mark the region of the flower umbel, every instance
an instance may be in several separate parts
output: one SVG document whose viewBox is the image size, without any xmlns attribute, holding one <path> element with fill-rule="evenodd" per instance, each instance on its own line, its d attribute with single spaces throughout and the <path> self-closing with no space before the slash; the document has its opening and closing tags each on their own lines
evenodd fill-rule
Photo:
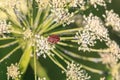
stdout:
<svg viewBox="0 0 120 80">
<path fill-rule="evenodd" d="M 15 79 L 20 77 L 20 73 L 19 68 L 17 64 L 18 63 L 14 64 L 16 65 L 12 64 L 8 67 L 7 68 L 7 72 L 8 80 L 11 79 L 9 78 Z"/>
<path fill-rule="evenodd" d="M 106 26 L 112 26 L 113 30 L 118 31 L 120 31 L 120 18 L 118 14 L 117 14 L 112 10 L 108 11 L 107 9 L 106 11 L 106 15 L 104 15 L 106 24 Z"/>
<path fill-rule="evenodd" d="M 85 70 L 81 69 L 83 67 L 81 66 L 80 65 L 73 62 L 68 64 L 66 74 L 67 80 L 89 80 L 90 79 L 90 75 L 89 77 Z"/>
<path fill-rule="evenodd" d="M 55 46 L 49 43 L 47 38 L 45 38 L 42 36 L 37 35 L 35 36 L 36 40 L 35 38 L 36 42 L 35 40 L 36 44 L 35 42 L 36 46 L 36 50 L 37 56 L 44 56 L 42 57 L 46 58 L 46 55 L 54 55 L 50 53 L 50 49 L 51 51 L 54 47 Z"/>
<path fill-rule="evenodd" d="M 96 42 L 96 40 L 104 41 L 108 42 L 106 41 L 109 41 L 109 37 L 108 30 L 104 27 L 103 23 L 99 17 L 95 16 L 92 15 L 94 14 L 90 14 L 88 17 L 84 16 L 85 21 L 84 19 L 83 24 L 85 25 L 84 28 L 76 33 L 75 37 L 78 41 L 79 46 L 80 44 L 79 50 L 81 50 L 81 48 L 86 48 L 83 50 L 89 50 L 90 45 L 91 46 L 95 46 Z"/>
</svg>

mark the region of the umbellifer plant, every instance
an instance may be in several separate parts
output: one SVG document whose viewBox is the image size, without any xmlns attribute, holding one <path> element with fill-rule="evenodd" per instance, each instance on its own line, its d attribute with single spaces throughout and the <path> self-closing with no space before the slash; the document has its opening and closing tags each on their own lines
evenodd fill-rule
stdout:
<svg viewBox="0 0 120 80">
<path fill-rule="evenodd" d="M 7 76 L 3 79 L 0 75 L 0 80 L 24 80 L 25 74 L 29 73 L 28 66 L 32 67 L 34 74 L 34 80 L 53 80 L 47 73 L 47 68 L 55 69 L 48 65 L 47 61 L 55 63 L 60 69 L 62 75 L 65 75 L 64 78 L 60 78 L 54 77 L 54 80 L 110 80 L 120 80 L 120 62 L 119 64 L 120 57 L 120 53 L 119 40 L 116 40 L 110 36 L 113 32 L 119 39 L 120 23 L 120 18 L 118 14 L 114 12 L 115 11 L 106 7 L 113 1 L 109 0 L 0 0 L 0 49 L 1 53 L 0 54 L 0 65 L 6 65 L 5 70 L 7 71 L 3 72 L 0 69 L 0 74 Z M 15 53 L 17 56 L 12 62 L 11 58 Z M 92 74 L 98 75 L 100 77 L 95 79 Z M 46 67 L 41 66 L 44 65 L 43 62 L 47 62 Z M 94 64 L 96 66 L 90 66 Z M 31 76 L 26 76 L 29 77 Z"/>
</svg>

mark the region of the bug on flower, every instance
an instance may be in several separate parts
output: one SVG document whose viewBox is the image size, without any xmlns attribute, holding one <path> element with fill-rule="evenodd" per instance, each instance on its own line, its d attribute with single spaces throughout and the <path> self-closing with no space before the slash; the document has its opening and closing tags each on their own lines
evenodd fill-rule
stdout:
<svg viewBox="0 0 120 80">
<path fill-rule="evenodd" d="M 51 35 L 48 37 L 48 42 L 52 44 L 55 44 L 60 41 L 60 37 L 57 35 L 53 35 L 55 34 Z"/>
</svg>

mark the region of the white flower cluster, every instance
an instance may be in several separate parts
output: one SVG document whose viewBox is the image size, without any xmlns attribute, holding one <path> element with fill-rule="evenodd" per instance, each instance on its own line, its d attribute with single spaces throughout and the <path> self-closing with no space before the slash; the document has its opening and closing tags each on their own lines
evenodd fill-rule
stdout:
<svg viewBox="0 0 120 80">
<path fill-rule="evenodd" d="M 55 16 L 54 21 L 58 23 L 63 23 L 63 25 L 67 25 L 65 24 L 69 25 L 69 24 L 74 22 L 75 21 L 71 18 L 74 16 L 74 13 L 69 13 L 68 9 L 61 8 L 57 8 L 59 9 L 52 10 L 52 12 L 54 15 Z"/>
<path fill-rule="evenodd" d="M 0 35 L 3 35 L 5 33 L 9 33 L 9 30 L 10 24 L 7 24 L 6 20 L 0 20 Z"/>
<path fill-rule="evenodd" d="M 95 42 L 96 38 L 94 34 L 86 30 L 82 31 L 81 33 L 81 31 L 77 32 L 75 36 L 75 37 L 78 41 L 78 44 L 81 46 L 77 49 L 81 50 L 81 48 L 87 48 L 85 49 L 89 50 L 88 46 L 95 46 L 93 45 L 97 42 L 96 41 Z"/>
<path fill-rule="evenodd" d="M 17 62 L 14 66 L 14 64 L 11 64 L 11 66 L 7 67 L 7 72 L 8 80 L 11 79 L 9 78 L 15 79 L 20 77 L 20 73 L 19 68 L 17 64 Z"/>
<path fill-rule="evenodd" d="M 80 44 L 79 50 L 82 46 L 84 48 L 87 48 L 91 46 L 94 46 L 96 42 L 96 40 L 104 41 L 108 41 L 109 39 L 108 31 L 104 26 L 100 18 L 96 16 L 93 16 L 93 14 L 90 14 L 88 17 L 84 16 L 85 21 L 83 21 L 84 25 L 85 25 L 82 31 L 78 31 L 75 36 L 75 38 L 78 40 L 78 44 Z"/>
<path fill-rule="evenodd" d="M 4 3 L 6 4 L 4 4 L 6 8 L 13 8 L 19 6 L 20 2 L 19 0 L 5 0 Z"/>
<path fill-rule="evenodd" d="M 107 53 L 100 53 L 101 59 L 102 59 L 102 63 L 105 64 L 109 65 L 110 67 L 117 64 L 117 60 L 113 54 Z"/>
<path fill-rule="evenodd" d="M 85 9 L 86 3 L 87 5 L 87 2 L 83 0 L 36 0 L 37 3 L 38 1 L 40 8 L 47 8 L 45 7 L 50 6 L 51 11 L 54 16 L 55 16 L 54 19 L 55 22 L 64 24 L 65 26 L 65 24 L 69 25 L 69 24 L 74 22 L 74 20 L 72 19 L 74 15 L 74 12 L 69 12 L 69 8 L 72 7 L 78 7 L 79 5 L 80 9 Z M 92 5 L 94 5 L 95 8 L 97 5 L 103 6 L 106 6 L 106 1 L 104 0 L 89 0 L 91 1 L 87 1 Z M 111 0 L 108 1 L 110 2 Z"/>
<path fill-rule="evenodd" d="M 71 7 L 75 7 L 79 6 L 80 8 L 84 9 L 86 1 L 85 3 L 85 0 L 70 0 L 70 2 L 69 6 Z"/>
<path fill-rule="evenodd" d="M 85 1 L 83 0 L 52 0 L 51 4 L 53 4 L 51 6 L 55 8 L 55 7 L 58 8 L 65 8 L 66 6 L 73 7 L 79 7 L 77 6 L 81 7 L 85 5 Z"/>
<path fill-rule="evenodd" d="M 28 39 L 32 38 L 33 35 L 30 29 L 26 29 L 23 33 L 23 39 Z"/>
<path fill-rule="evenodd" d="M 119 80 L 120 78 L 120 64 L 119 64 L 115 67 L 117 67 L 116 72 L 112 74 L 114 78 L 114 80 Z"/>
<path fill-rule="evenodd" d="M 99 17 L 95 16 L 92 15 L 94 14 L 91 14 L 87 17 L 84 16 L 85 22 L 84 21 L 85 25 L 85 29 L 90 31 L 94 33 L 94 36 L 95 34 L 97 39 L 106 40 L 108 39 L 108 31 L 104 26 L 104 25 L 102 21 Z"/>
<path fill-rule="evenodd" d="M 112 28 L 116 31 L 120 31 L 120 18 L 118 14 L 116 14 L 113 10 L 109 10 L 111 11 L 106 10 L 106 17 L 104 14 L 106 25 L 106 26 L 110 26 L 108 25 L 112 26 Z"/>
<path fill-rule="evenodd" d="M 37 1 L 41 9 L 42 7 L 43 9 L 47 7 L 48 5 L 50 8 L 51 13 L 54 15 L 54 21 L 58 23 L 62 23 L 63 25 L 67 25 L 65 24 L 69 25 L 69 24 L 74 22 L 74 20 L 72 19 L 74 15 L 74 14 L 72 11 L 70 14 L 69 9 L 71 7 L 77 7 L 78 6 L 82 8 L 83 10 L 85 3 L 85 1 L 83 0 L 36 0 L 36 3 Z"/>
<path fill-rule="evenodd" d="M 66 0 L 52 0 L 50 4 L 52 14 L 55 16 L 54 19 L 55 22 L 59 23 L 68 24 L 68 25 L 73 22 L 75 22 L 71 19 L 74 15 L 74 14 L 69 12 L 68 8 L 66 8 L 66 7 L 69 2 Z"/>
<path fill-rule="evenodd" d="M 120 48 L 118 44 L 114 41 L 109 42 L 111 41 L 109 41 L 107 44 L 110 50 L 110 54 L 111 52 L 112 56 L 113 54 L 117 61 L 119 61 L 120 59 Z"/>
<path fill-rule="evenodd" d="M 38 4 L 39 8 L 44 9 L 49 5 L 49 1 L 51 0 L 36 0 L 36 1 Z"/>
<path fill-rule="evenodd" d="M 54 47 L 54 45 L 52 45 L 48 42 L 47 38 L 42 37 L 44 36 L 35 35 L 35 40 L 36 50 L 37 56 L 44 56 L 42 57 L 46 58 L 46 55 L 54 55 L 49 52 L 49 51 L 53 49 Z"/>
<path fill-rule="evenodd" d="M 50 4 L 51 2 L 50 6 L 53 8 L 65 8 L 67 5 L 68 1 L 66 0 L 51 0 Z"/>
<path fill-rule="evenodd" d="M 73 62 L 68 64 L 66 74 L 67 80 L 89 80 L 90 79 L 90 75 L 89 77 L 85 70 L 82 70 L 80 65 L 78 64 L 76 64 Z"/>
<path fill-rule="evenodd" d="M 96 9 L 97 5 L 98 5 L 106 7 L 106 1 L 110 3 L 111 3 L 112 0 L 91 0 L 89 1 L 91 5 L 93 5 Z"/>
<path fill-rule="evenodd" d="M 97 5 L 103 6 L 106 6 L 105 0 L 90 0 L 90 4 L 93 5 L 96 9 Z"/>
<path fill-rule="evenodd" d="M 45 77 L 41 78 L 39 76 L 38 80 L 46 80 L 46 78 Z"/>
<path fill-rule="evenodd" d="M 108 41 L 107 44 L 108 48 L 106 52 L 100 53 L 101 59 L 102 59 L 102 63 L 105 64 L 109 65 L 111 67 L 115 66 L 118 62 L 120 59 L 120 49 L 119 45 L 116 45 L 118 44 L 114 41 Z"/>
</svg>

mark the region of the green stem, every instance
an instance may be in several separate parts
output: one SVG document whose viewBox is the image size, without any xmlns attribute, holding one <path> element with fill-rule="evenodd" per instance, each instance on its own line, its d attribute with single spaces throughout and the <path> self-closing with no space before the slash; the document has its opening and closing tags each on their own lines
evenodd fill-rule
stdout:
<svg viewBox="0 0 120 80">
<path fill-rule="evenodd" d="M 22 16 L 24 16 L 20 13 L 22 12 L 18 12 L 17 14 L 16 9 L 14 9 L 14 12 L 16 17 L 19 22 L 21 22 L 22 20 L 23 26 L 23 27 L 27 27 L 27 25 L 25 19 L 24 20 Z"/>
<path fill-rule="evenodd" d="M 90 71 L 94 73 L 101 74 L 103 73 L 103 71 L 92 68 L 84 65 L 82 65 L 83 69 L 84 67 L 85 69 Z"/>
<path fill-rule="evenodd" d="M 38 60 L 36 58 L 36 67 L 37 71 L 36 69 L 36 75 L 39 77 L 45 77 L 47 79 L 45 80 L 50 80 L 47 74 L 45 68 L 44 70 L 44 66 L 43 68 L 42 66 Z M 30 61 L 30 64 L 34 71 L 35 67 L 34 69 L 35 66 L 34 65 L 34 57 L 32 57 Z"/>
<path fill-rule="evenodd" d="M 20 34 L 20 35 L 24 33 L 16 30 L 10 30 L 11 33 L 16 34 Z"/>
<path fill-rule="evenodd" d="M 88 51 L 93 52 L 106 53 L 110 51 L 110 49 L 109 48 L 105 49 L 95 49 L 89 48 Z M 87 50 L 87 48 L 80 48 L 80 50 Z"/>
<path fill-rule="evenodd" d="M 42 14 L 42 11 L 39 7 L 37 14 L 37 15 L 34 22 L 34 27 L 37 28 L 39 23 L 41 14 Z"/>
<path fill-rule="evenodd" d="M 8 37 L 4 38 L 0 38 L 0 40 L 14 40 L 16 38 L 12 37 Z"/>
<path fill-rule="evenodd" d="M 21 74 L 25 73 L 26 70 L 28 66 L 31 56 L 33 50 L 32 49 L 32 45 L 31 41 L 28 41 L 26 44 L 26 46 L 24 50 L 24 52 L 19 62 L 20 71 L 23 73 Z"/>
<path fill-rule="evenodd" d="M 84 68 L 94 73 L 102 74 L 103 72 L 104 71 L 99 70 L 89 67 L 86 66 L 82 64 L 83 68 Z M 72 63 L 73 59 L 61 53 L 61 55 L 62 55 L 70 61 L 71 61 Z M 85 58 L 85 59 L 89 60 L 86 58 Z M 75 60 L 75 62 L 76 62 L 76 61 Z"/>
<path fill-rule="evenodd" d="M 91 68 L 84 65 L 83 66 L 84 68 L 95 73 L 103 74 L 102 73 L 102 71 Z M 69 62 L 66 60 L 64 60 L 66 59 L 59 54 L 59 53 L 54 50 L 52 50 L 55 54 L 65 62 L 68 64 Z M 80 58 L 91 61 L 92 59 L 92 62 L 94 58 L 88 58 L 80 56 L 78 57 Z M 72 61 L 74 60 L 70 59 L 68 60 Z"/>
<path fill-rule="evenodd" d="M 47 56 L 59 67 L 63 70 L 66 71 L 66 70 L 56 59 L 49 55 Z"/>
<path fill-rule="evenodd" d="M 68 55 L 72 57 L 80 59 L 89 61 L 93 62 L 97 63 L 95 62 L 100 62 L 102 60 L 99 58 L 94 58 L 82 56 L 79 55 L 70 51 L 64 49 L 59 46 L 56 46 L 63 51 Z M 65 54 L 64 56 L 62 52 L 60 52 L 61 54 L 62 55 L 68 59 L 68 58 Z"/>
<path fill-rule="evenodd" d="M 43 22 L 48 16 L 50 11 L 50 7 L 48 6 L 45 11 L 44 13 L 45 15 L 43 17 Z"/>
<path fill-rule="evenodd" d="M 76 37 L 60 37 L 60 40 L 72 40 Z"/>
<path fill-rule="evenodd" d="M 45 20 L 44 23 L 39 26 L 42 26 L 38 29 L 39 33 L 39 34 L 43 34 L 43 31 L 44 33 L 46 29 L 52 24 L 53 24 L 53 18 L 51 17 L 47 17 L 49 18 Z M 42 28 L 41 31 L 40 30 L 39 32 L 40 28 Z"/>
<path fill-rule="evenodd" d="M 4 12 L 8 17 L 8 19 L 16 25 L 20 27 L 16 27 L 20 29 L 21 29 L 22 25 L 14 18 L 10 15 L 8 11 L 2 8 L 0 8 L 0 10 Z"/>
<path fill-rule="evenodd" d="M 60 26 L 61 24 L 56 23 L 54 24 L 45 31 L 46 32 L 51 30 L 55 28 Z"/>
<path fill-rule="evenodd" d="M 36 54 L 34 50 L 34 72 L 35 80 L 37 80 L 37 70 L 36 67 L 37 69 L 36 64 Z"/>
<path fill-rule="evenodd" d="M 14 41 L 13 41 L 9 43 L 3 44 L 5 45 L 0 45 L 0 48 L 5 48 L 15 44 L 19 42 L 16 40 Z"/>
<path fill-rule="evenodd" d="M 76 31 L 83 30 L 83 28 L 76 28 L 72 29 L 62 30 L 58 31 L 49 33 L 52 34 L 57 34 L 66 33 L 71 32 L 69 33 Z"/>
<path fill-rule="evenodd" d="M 60 58 L 64 61 L 64 62 L 69 63 L 64 57 L 60 55 L 57 51 L 53 50 L 51 51 L 53 52 Z"/>
<path fill-rule="evenodd" d="M 109 52 L 111 50 L 109 48 L 105 49 L 96 49 L 88 48 L 90 49 L 86 48 L 78 48 L 80 50 L 84 50 L 82 51 L 87 50 L 90 52 L 94 52 L 105 53 Z M 71 45 L 66 43 L 60 42 L 58 42 L 59 45 L 71 47 L 76 47 L 77 48 L 77 46 Z"/>
<path fill-rule="evenodd" d="M 58 42 L 58 44 L 64 46 L 73 47 L 77 48 L 78 47 L 71 44 L 69 44 L 62 42 Z"/>
</svg>

